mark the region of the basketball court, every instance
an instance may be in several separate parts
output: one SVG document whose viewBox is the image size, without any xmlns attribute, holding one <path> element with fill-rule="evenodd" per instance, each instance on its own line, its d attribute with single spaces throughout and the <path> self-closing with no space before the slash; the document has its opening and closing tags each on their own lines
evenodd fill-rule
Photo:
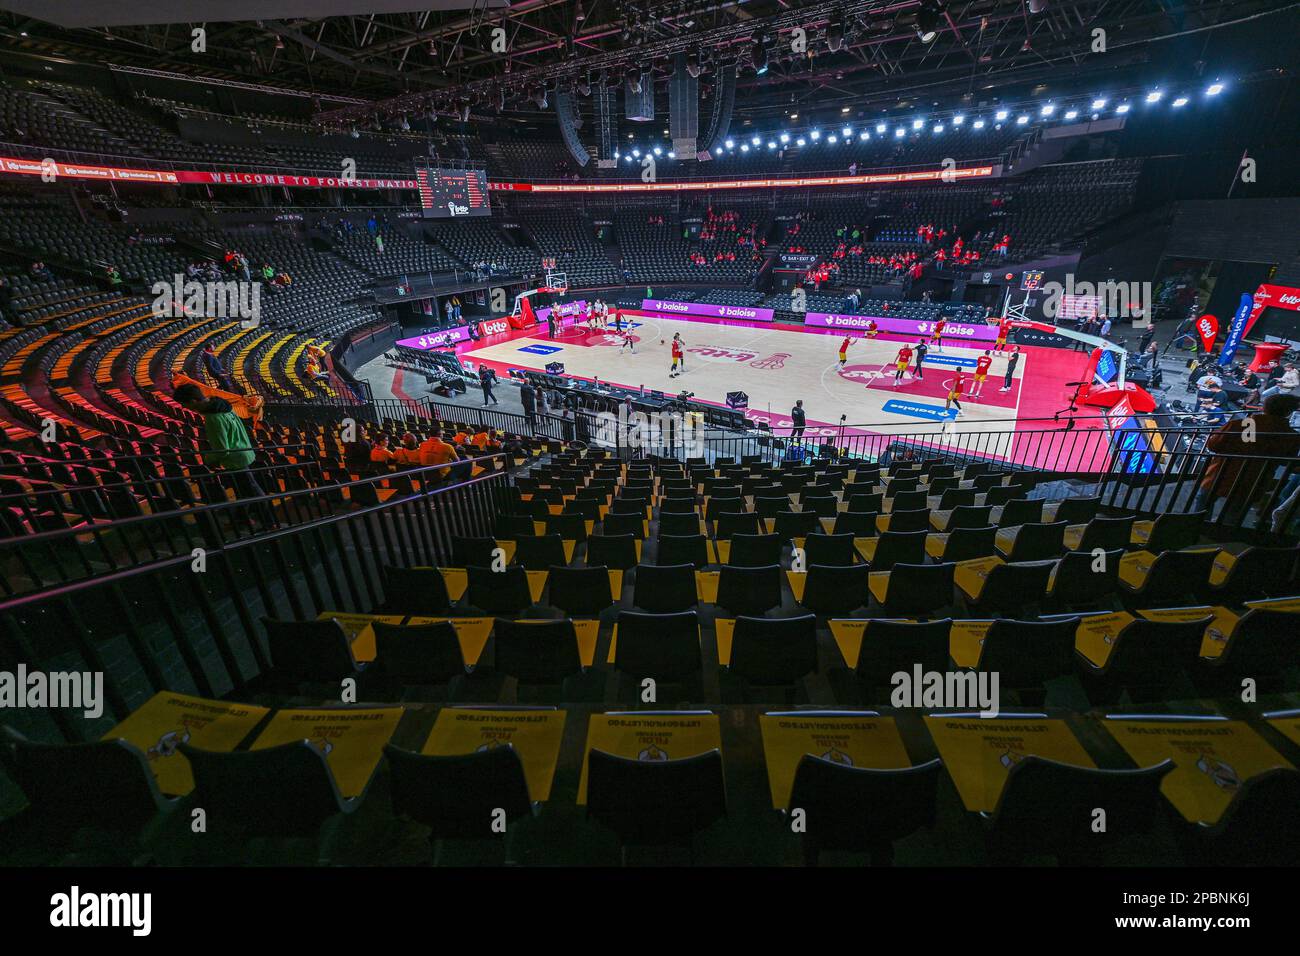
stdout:
<svg viewBox="0 0 1300 956">
<path fill-rule="evenodd" d="M 1087 369 L 1085 352 L 1045 347 L 1022 347 L 1010 390 L 1001 391 L 1008 363 L 1007 353 L 996 353 L 980 395 L 970 397 L 977 357 L 990 345 L 944 339 L 941 349 L 931 346 L 918 379 L 913 361 L 899 383 L 895 381 L 895 358 L 901 345 L 917 340 L 883 333 L 871 340 L 863 332 L 779 326 L 768 323 L 673 316 L 630 310 L 623 313 L 632 323 L 633 351 L 623 347 L 623 336 L 612 328 L 592 330 L 570 319 L 552 340 L 544 324 L 458 345 L 457 353 L 471 372 L 486 363 L 505 379 L 512 368 L 544 372 L 550 363 L 562 363 L 566 376 L 674 395 L 684 390 L 694 392 L 696 400 L 723 406 L 728 392 L 743 391 L 749 396 L 749 418 L 768 423 L 779 434 L 789 434 L 791 407 L 802 398 L 807 418 L 806 437 L 847 438 L 856 435 L 934 436 L 940 443 L 963 433 L 978 432 L 992 436 L 979 444 L 979 453 L 1030 465 L 1042 452 L 1044 433 L 1065 428 L 1052 417 L 1069 404 L 1073 384 Z M 1104 440 L 1072 442 L 1071 467 L 1082 467 L 1105 450 Z M 949 386 L 960 368 L 966 379 L 960 411 L 944 408 Z M 669 342 L 679 332 L 684 342 L 685 371 L 672 378 Z M 1081 408 L 1076 430 L 1102 427 L 1094 409 Z M 845 368 L 838 368 L 838 349 L 846 333 L 852 340 Z"/>
</svg>

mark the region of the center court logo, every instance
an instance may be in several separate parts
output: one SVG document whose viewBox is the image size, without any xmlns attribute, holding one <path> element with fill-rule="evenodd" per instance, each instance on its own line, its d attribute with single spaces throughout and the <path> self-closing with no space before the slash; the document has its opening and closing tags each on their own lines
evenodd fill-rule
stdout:
<svg viewBox="0 0 1300 956">
<path fill-rule="evenodd" d="M 757 361 L 750 362 L 750 366 L 757 369 L 780 369 L 784 367 L 785 360 L 791 358 L 791 353 L 774 353 L 774 354 Z"/>
</svg>

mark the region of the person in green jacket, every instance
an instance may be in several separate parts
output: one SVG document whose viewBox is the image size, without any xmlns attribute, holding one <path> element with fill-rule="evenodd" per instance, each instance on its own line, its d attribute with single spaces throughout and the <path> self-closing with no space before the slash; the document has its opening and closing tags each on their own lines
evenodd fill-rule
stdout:
<svg viewBox="0 0 1300 956">
<path fill-rule="evenodd" d="M 185 408 L 202 416 L 208 448 L 204 453 L 204 462 L 208 467 L 230 474 L 237 497 L 251 498 L 261 497 L 265 494 L 250 469 L 256 458 L 256 452 L 244 423 L 233 411 L 230 403 L 220 397 L 207 398 L 198 386 L 186 383 L 175 387 L 172 397 Z"/>
</svg>

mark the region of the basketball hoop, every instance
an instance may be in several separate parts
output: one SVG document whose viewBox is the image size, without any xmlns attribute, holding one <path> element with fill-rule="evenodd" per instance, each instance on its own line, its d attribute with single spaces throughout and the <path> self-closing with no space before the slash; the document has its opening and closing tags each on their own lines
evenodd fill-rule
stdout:
<svg viewBox="0 0 1300 956">
<path fill-rule="evenodd" d="M 569 286 L 566 273 L 553 272 L 549 272 L 546 277 L 546 284 L 538 291 L 554 294 L 562 294 L 567 293 Z"/>
</svg>

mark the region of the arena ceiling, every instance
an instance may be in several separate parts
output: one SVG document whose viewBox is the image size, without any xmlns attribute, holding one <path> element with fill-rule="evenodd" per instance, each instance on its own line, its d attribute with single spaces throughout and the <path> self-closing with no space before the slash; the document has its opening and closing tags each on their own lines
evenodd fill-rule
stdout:
<svg viewBox="0 0 1300 956">
<path fill-rule="evenodd" d="M 538 110 L 542 90 L 618 82 L 626 71 L 653 68 L 667 74 L 673 55 L 681 51 L 698 60 L 704 84 L 718 64 L 739 64 L 737 107 L 742 115 L 760 117 L 803 106 L 897 102 L 913 96 L 977 95 L 1007 84 L 1055 83 L 1138 68 L 1171 57 L 1194 69 L 1195 56 L 1230 26 L 1268 20 L 1274 35 L 1296 37 L 1298 3 L 1256 0 L 921 0 L 800 3 L 789 0 L 425 0 L 420 10 L 400 10 L 414 0 L 199 0 L 149 5 L 117 0 L 0 0 L 0 34 L 17 51 L 259 83 L 350 98 L 347 106 L 325 103 L 323 117 L 339 124 L 473 108 L 475 112 Z M 195 53 L 192 38 L 196 27 L 205 29 L 206 49 Z M 162 9 L 178 22 L 125 22 L 156 19 Z M 228 21 L 253 10 L 257 19 Z M 1106 50 L 1097 50 L 1100 29 Z"/>
</svg>

